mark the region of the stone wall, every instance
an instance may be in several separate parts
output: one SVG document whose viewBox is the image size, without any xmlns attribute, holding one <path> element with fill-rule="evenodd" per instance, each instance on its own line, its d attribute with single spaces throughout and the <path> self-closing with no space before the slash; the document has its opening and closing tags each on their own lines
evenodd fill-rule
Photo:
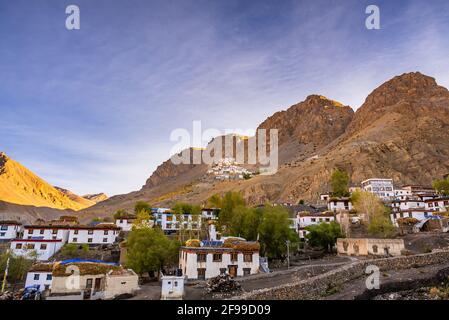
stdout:
<svg viewBox="0 0 449 320">
<path fill-rule="evenodd" d="M 375 265 L 382 271 L 406 269 L 436 264 L 449 263 L 449 250 L 436 250 L 431 253 L 408 256 L 404 256 L 389 258 L 358 261 L 333 270 L 309 279 L 296 281 L 287 284 L 265 289 L 255 290 L 233 298 L 239 300 L 243 299 L 248 300 L 297 300 L 318 299 L 332 293 L 334 289 L 349 281 L 365 276 L 366 267 L 370 265 Z"/>
</svg>

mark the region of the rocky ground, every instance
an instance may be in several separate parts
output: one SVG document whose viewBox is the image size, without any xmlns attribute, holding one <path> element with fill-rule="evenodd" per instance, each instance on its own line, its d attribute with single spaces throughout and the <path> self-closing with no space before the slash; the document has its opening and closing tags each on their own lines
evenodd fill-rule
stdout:
<svg viewBox="0 0 449 320">
<path fill-rule="evenodd" d="M 366 277 L 356 279 L 337 288 L 335 291 L 324 298 L 326 300 L 419 300 L 437 299 L 438 297 L 434 294 L 430 294 L 432 288 L 436 287 L 440 287 L 440 292 L 445 293 L 444 288 L 447 288 L 448 282 L 447 275 L 442 278 L 440 274 L 442 270 L 447 271 L 449 267 L 449 261 L 448 263 L 437 265 L 432 265 L 424 267 L 392 271 L 382 272 L 380 280 L 380 289 L 368 290 L 366 286 Z"/>
</svg>

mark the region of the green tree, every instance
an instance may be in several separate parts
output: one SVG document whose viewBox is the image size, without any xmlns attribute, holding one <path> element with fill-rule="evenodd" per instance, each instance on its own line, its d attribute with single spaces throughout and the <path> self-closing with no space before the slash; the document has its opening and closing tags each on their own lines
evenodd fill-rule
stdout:
<svg viewBox="0 0 449 320">
<path fill-rule="evenodd" d="M 361 191 L 357 191 L 353 193 L 351 198 L 355 210 L 359 213 L 364 214 L 364 219 L 367 226 L 367 230 L 371 235 L 383 237 L 387 237 L 392 235 L 395 228 L 389 218 L 390 214 L 390 209 L 384 205 L 384 203 L 375 195 L 369 192 Z"/>
<path fill-rule="evenodd" d="M 306 227 L 306 229 L 309 233 L 305 236 L 311 246 L 316 247 L 322 248 L 328 252 L 331 252 L 336 243 L 337 239 L 344 237 L 344 235 L 339 224 L 333 221 L 329 223 L 322 223 Z"/>
<path fill-rule="evenodd" d="M 177 265 L 179 254 L 180 243 L 175 240 L 171 240 L 166 236 L 164 234 L 162 230 L 158 228 L 142 228 L 140 229 L 133 229 L 130 233 L 126 242 L 127 252 L 127 266 L 140 274 L 153 271 L 160 273 L 160 271 L 167 267 L 173 267 Z"/>
<path fill-rule="evenodd" d="M 445 196 L 449 196 L 449 177 L 447 178 L 442 180 L 438 180 L 434 181 L 432 185 L 435 190 L 440 194 Z"/>
<path fill-rule="evenodd" d="M 222 197 L 220 195 L 216 194 L 215 194 L 208 199 L 207 204 L 210 207 L 217 208 L 221 208 L 222 206 Z"/>
<path fill-rule="evenodd" d="M 372 218 L 370 223 L 368 226 L 368 233 L 374 236 L 385 238 L 391 237 L 394 233 L 395 232 L 395 228 L 392 223 L 390 219 L 387 216 L 383 215 L 379 215 Z"/>
<path fill-rule="evenodd" d="M 331 176 L 331 180 L 332 196 L 339 197 L 346 197 L 350 195 L 349 192 L 349 177 L 347 173 L 343 170 L 341 170 L 337 168 L 333 172 Z"/>
<path fill-rule="evenodd" d="M 28 259 L 24 257 L 20 256 L 16 256 L 9 252 L 6 252 L 0 255 L 0 284 L 3 280 L 4 274 L 6 268 L 8 257 L 10 260 L 8 271 L 7 281 L 10 283 L 16 283 L 24 280 L 27 273 L 34 261 L 33 259 Z"/>
<path fill-rule="evenodd" d="M 138 201 L 135 205 L 134 209 L 134 213 L 136 214 L 142 211 L 142 210 L 147 212 L 151 214 L 151 208 L 152 208 L 150 204 L 144 201 Z"/>
<path fill-rule="evenodd" d="M 114 220 L 117 220 L 123 217 L 128 215 L 127 211 L 123 209 L 120 209 L 116 211 L 113 216 Z"/>
<path fill-rule="evenodd" d="M 179 202 L 173 206 L 172 210 L 174 213 L 179 215 L 184 214 L 198 215 L 201 214 L 201 207 L 197 205 L 192 205 L 187 203 Z"/>
<path fill-rule="evenodd" d="M 218 196 L 213 196 L 208 202 L 212 201 L 218 205 L 219 203 L 220 212 L 218 220 L 219 225 L 222 230 L 228 233 L 231 227 L 232 221 L 234 215 L 234 211 L 237 207 L 246 205 L 245 201 L 241 193 L 237 192 L 230 192 L 225 193 L 224 197 L 218 198 Z"/>
<path fill-rule="evenodd" d="M 152 219 L 152 217 L 148 211 L 144 210 L 140 210 L 142 211 L 137 212 L 136 217 L 133 223 L 133 229 L 136 228 L 151 228 L 153 224 L 151 223 Z"/>
<path fill-rule="evenodd" d="M 78 251 L 78 245 L 73 243 L 66 243 L 61 249 L 60 253 L 62 257 L 67 258 L 73 258 L 77 257 Z"/>
<path fill-rule="evenodd" d="M 261 253 L 269 258 L 280 258 L 285 256 L 287 249 L 286 240 L 290 241 L 291 245 L 294 246 L 299 241 L 299 237 L 294 230 L 290 228 L 291 222 L 287 211 L 284 207 L 267 205 L 262 210 L 262 218 L 258 230 L 261 247 Z"/>
</svg>

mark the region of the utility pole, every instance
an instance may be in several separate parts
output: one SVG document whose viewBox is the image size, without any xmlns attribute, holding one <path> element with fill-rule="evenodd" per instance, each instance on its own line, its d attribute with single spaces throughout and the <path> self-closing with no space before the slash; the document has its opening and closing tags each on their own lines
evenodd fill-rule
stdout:
<svg viewBox="0 0 449 320">
<path fill-rule="evenodd" d="M 289 249 L 290 241 L 288 240 L 286 240 L 287 252 L 287 266 L 288 270 L 290 266 L 290 254 Z"/>
<path fill-rule="evenodd" d="M 9 249 L 7 251 L 8 257 L 5 270 L 4 275 L 2 286 L 2 288 L 1 292 L 4 293 L 6 283 L 7 279 L 8 272 L 10 260 Z"/>
</svg>

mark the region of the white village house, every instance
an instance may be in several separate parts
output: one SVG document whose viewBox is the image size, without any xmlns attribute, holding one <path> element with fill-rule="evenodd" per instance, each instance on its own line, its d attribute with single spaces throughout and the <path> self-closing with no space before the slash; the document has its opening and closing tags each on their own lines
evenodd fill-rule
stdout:
<svg viewBox="0 0 449 320">
<path fill-rule="evenodd" d="M 333 212 L 336 213 L 340 211 L 350 211 L 354 208 L 353 207 L 351 200 L 349 197 L 331 197 L 327 200 L 328 206 L 328 210 Z"/>
<path fill-rule="evenodd" d="M 39 261 L 47 261 L 56 253 L 62 248 L 64 244 L 61 239 L 51 239 L 47 240 L 43 239 L 15 239 L 11 241 L 11 252 L 15 255 L 19 256 L 23 256 L 31 259 L 35 258 Z"/>
<path fill-rule="evenodd" d="M 194 215 L 190 214 L 183 214 L 177 215 L 172 211 L 167 209 L 162 212 L 153 213 L 155 225 L 160 227 L 165 233 L 170 234 L 174 233 L 180 230 L 190 230 L 197 231 L 201 228 L 202 216 L 201 214 Z"/>
<path fill-rule="evenodd" d="M 52 263 L 39 263 L 32 266 L 28 271 L 25 283 L 25 288 L 32 286 L 37 286 L 41 292 L 47 289 L 51 289 L 52 277 L 52 272 L 54 264 Z"/>
<path fill-rule="evenodd" d="M 363 190 L 374 194 L 383 200 L 388 200 L 392 199 L 395 195 L 393 183 L 393 179 L 392 179 L 371 178 L 361 182 L 361 186 Z"/>
<path fill-rule="evenodd" d="M 123 294 L 134 294 L 139 288 L 137 274 L 132 270 L 106 263 L 82 261 L 80 262 L 74 262 L 66 263 L 64 262 L 56 263 L 52 272 L 52 277 L 51 290 L 47 300 L 85 300 L 112 299 L 117 296 Z M 67 284 L 69 280 L 68 278 L 72 276 L 72 270 L 78 276 L 73 278 L 69 287 Z"/>
<path fill-rule="evenodd" d="M 15 239 L 11 241 L 10 247 L 13 254 L 32 258 L 36 256 L 37 260 L 42 261 L 47 261 L 57 252 L 61 249 L 63 245 L 67 242 L 69 233 L 69 226 L 47 225 L 25 225 L 22 239 Z"/>
<path fill-rule="evenodd" d="M 12 252 L 16 255 L 32 258 L 36 256 L 37 260 L 42 261 L 47 261 L 67 243 L 86 244 L 93 245 L 114 244 L 121 229 L 114 224 L 100 224 L 96 226 L 70 225 L 58 225 L 30 225 L 24 226 L 23 238 L 13 239 L 10 246 Z"/>
<path fill-rule="evenodd" d="M 136 218 L 136 216 L 132 215 L 125 215 L 116 219 L 115 223 L 117 227 L 121 228 L 123 231 L 127 232 L 131 231 L 133 224 Z"/>
<path fill-rule="evenodd" d="M 318 224 L 323 223 L 329 223 L 335 220 L 335 214 L 332 212 L 319 212 L 315 213 L 309 212 L 299 212 L 297 215 L 297 230 L 296 230 L 299 235 L 300 239 L 304 239 L 308 232 L 305 228 L 309 226 Z"/>
<path fill-rule="evenodd" d="M 259 244 L 255 242 L 249 242 L 240 240 L 233 242 L 231 238 L 230 241 L 220 242 L 212 246 L 211 245 L 196 247 L 181 247 L 179 259 L 179 267 L 188 279 L 194 279 L 203 280 L 215 277 L 221 274 L 227 273 L 234 277 L 259 273 Z"/>
<path fill-rule="evenodd" d="M 114 224 L 100 224 L 95 226 L 72 226 L 69 231 L 68 243 L 85 244 L 91 245 L 112 244 L 116 242 L 119 233 L 121 229 Z"/>
<path fill-rule="evenodd" d="M 16 221 L 0 221 L 0 242 L 4 241 L 8 241 L 17 238 L 22 231 L 22 224 Z"/>
</svg>

